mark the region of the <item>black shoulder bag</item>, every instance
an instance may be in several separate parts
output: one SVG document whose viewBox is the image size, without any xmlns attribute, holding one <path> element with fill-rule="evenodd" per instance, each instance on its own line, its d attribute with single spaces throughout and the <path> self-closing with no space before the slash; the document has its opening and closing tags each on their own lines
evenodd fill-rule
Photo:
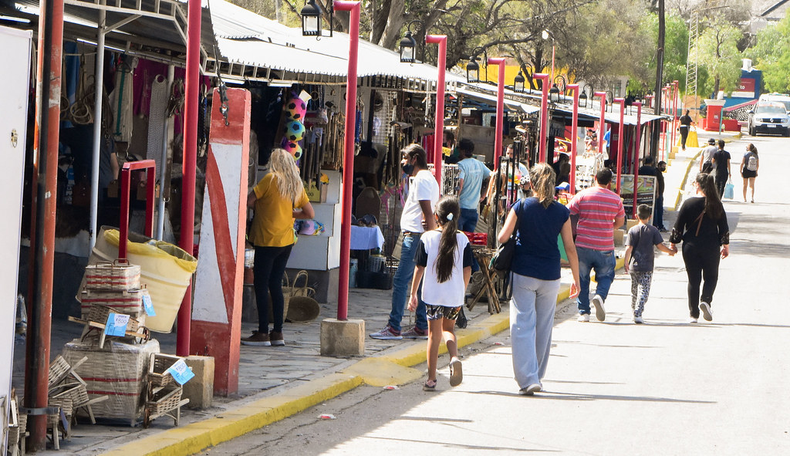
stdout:
<svg viewBox="0 0 790 456">
<path fill-rule="evenodd" d="M 508 271 L 510 270 L 515 251 L 518 229 L 518 211 L 515 211 L 516 217 L 516 225 L 514 228 L 513 232 L 508 240 L 500 246 L 490 261 L 489 268 L 499 271 Z"/>
</svg>

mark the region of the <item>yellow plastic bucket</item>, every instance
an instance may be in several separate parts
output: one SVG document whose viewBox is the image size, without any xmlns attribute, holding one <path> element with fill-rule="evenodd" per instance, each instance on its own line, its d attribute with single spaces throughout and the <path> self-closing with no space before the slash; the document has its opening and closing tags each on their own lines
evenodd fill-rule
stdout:
<svg viewBox="0 0 790 456">
<path fill-rule="evenodd" d="M 130 232 L 127 250 L 128 262 L 141 266 L 141 281 L 147 288 L 153 304 L 156 316 L 146 318 L 146 326 L 152 331 L 163 333 L 170 333 L 186 291 L 197 266 L 197 260 L 182 249 L 174 245 Z M 109 227 L 102 227 L 93 250 L 89 263 L 112 261 L 118 257 L 119 230 Z"/>
</svg>

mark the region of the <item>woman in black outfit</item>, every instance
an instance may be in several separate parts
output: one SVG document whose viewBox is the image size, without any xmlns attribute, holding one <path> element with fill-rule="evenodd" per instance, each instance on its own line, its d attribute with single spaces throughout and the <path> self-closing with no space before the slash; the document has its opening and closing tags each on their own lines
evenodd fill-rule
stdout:
<svg viewBox="0 0 790 456">
<path fill-rule="evenodd" d="M 671 248 L 682 241 L 682 252 L 689 282 L 688 287 L 688 300 L 691 323 L 697 323 L 701 310 L 704 320 L 712 321 L 711 305 L 718 278 L 719 261 L 729 255 L 729 229 L 725 211 L 718 195 L 713 176 L 706 173 L 699 173 L 694 183 L 698 196 L 687 199 L 680 208 L 677 219 L 670 238 Z M 702 291 L 700 295 L 700 283 L 704 277 Z"/>
</svg>

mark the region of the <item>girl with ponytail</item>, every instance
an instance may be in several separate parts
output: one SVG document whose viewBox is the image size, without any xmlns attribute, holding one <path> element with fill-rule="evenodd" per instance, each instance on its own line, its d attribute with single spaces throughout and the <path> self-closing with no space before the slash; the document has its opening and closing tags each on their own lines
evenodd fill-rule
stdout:
<svg viewBox="0 0 790 456">
<path fill-rule="evenodd" d="M 464 301 L 466 289 L 471 275 L 472 253 L 469 241 L 465 234 L 458 231 L 458 219 L 460 215 L 460 205 L 457 198 L 446 196 L 438 201 L 434 215 L 439 228 L 422 234 L 415 256 L 415 269 L 412 283 L 411 296 L 408 307 L 410 311 L 415 311 L 418 305 L 418 292 L 426 305 L 429 330 L 427 349 L 428 378 L 423 387 L 424 391 L 435 391 L 437 383 L 437 367 L 439 347 L 443 337 L 446 342 L 447 350 L 451 357 L 450 368 L 450 386 L 456 386 L 462 382 L 462 369 L 457 350 L 457 344 L 454 327 Z"/>
<path fill-rule="evenodd" d="M 699 173 L 696 178 L 694 184 L 698 196 L 687 199 L 681 207 L 670 237 L 671 248 L 675 248 L 675 244 L 682 242 L 683 257 L 689 282 L 687 290 L 690 315 L 690 323 L 697 323 L 701 312 L 705 321 L 712 321 L 711 305 L 718 278 L 719 261 L 729 255 L 729 232 L 726 214 L 718 193 L 713 176 L 706 173 Z M 700 286 L 704 276 L 701 293 Z"/>
<path fill-rule="evenodd" d="M 557 236 L 561 236 L 574 279 L 570 292 L 570 298 L 579 294 L 579 271 L 578 258 L 572 235 L 569 209 L 554 200 L 555 184 L 555 173 L 547 163 L 538 163 L 529 170 L 534 196 L 519 200 L 510 211 L 498 238 L 500 243 L 506 242 L 515 231 L 517 240 L 511 267 L 513 292 L 510 309 L 513 368 L 520 394 L 530 396 L 542 390 L 541 381 L 545 374 L 550 352 L 552 330 L 561 275 L 560 256 Z"/>
</svg>

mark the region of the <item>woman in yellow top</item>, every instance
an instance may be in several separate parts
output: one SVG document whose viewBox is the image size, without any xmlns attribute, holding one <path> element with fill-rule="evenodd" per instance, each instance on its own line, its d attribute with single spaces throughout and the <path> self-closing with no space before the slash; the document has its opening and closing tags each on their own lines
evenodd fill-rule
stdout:
<svg viewBox="0 0 790 456">
<path fill-rule="evenodd" d="M 284 340 L 282 330 L 284 315 L 284 300 L 281 282 L 295 239 L 293 227 L 294 219 L 313 219 L 314 211 L 308 199 L 294 159 L 289 153 L 282 149 L 275 149 L 272 153 L 269 164 L 270 172 L 253 188 L 248 197 L 247 206 L 255 212 L 248 235 L 249 240 L 255 247 L 254 282 L 259 322 L 259 330 L 253 332 L 252 336 L 241 339 L 244 345 L 274 346 L 284 346 Z M 273 329 L 269 334 L 269 293 L 272 299 Z"/>
</svg>

